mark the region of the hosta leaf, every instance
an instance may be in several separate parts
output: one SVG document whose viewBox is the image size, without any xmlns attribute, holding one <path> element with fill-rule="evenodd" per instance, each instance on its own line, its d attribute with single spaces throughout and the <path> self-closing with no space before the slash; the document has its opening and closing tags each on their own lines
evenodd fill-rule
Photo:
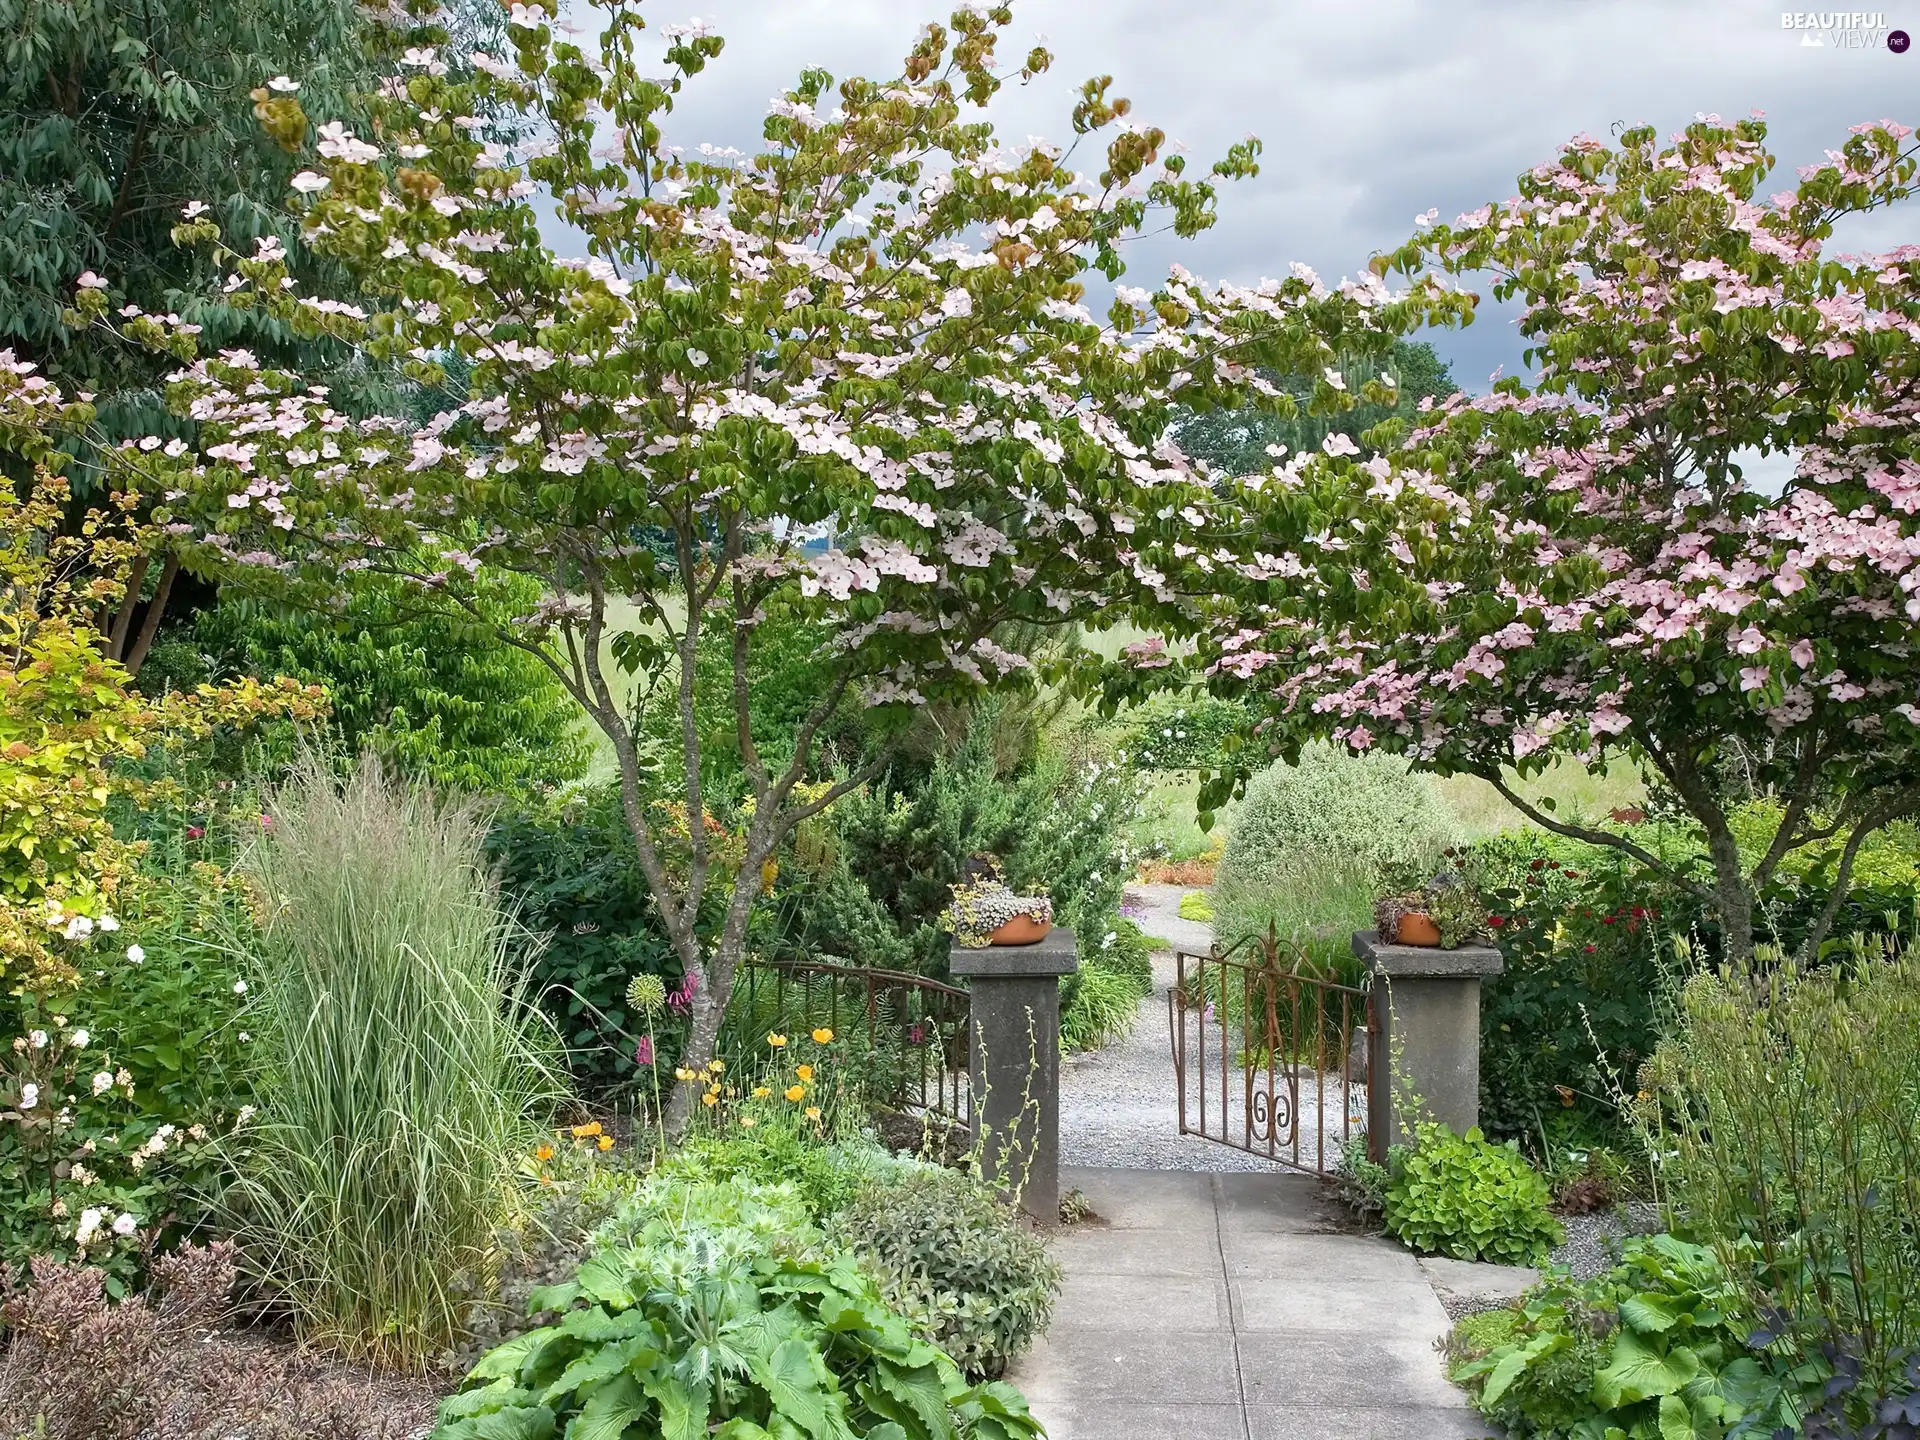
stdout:
<svg viewBox="0 0 1920 1440">
<path fill-rule="evenodd" d="M 1635 1330 L 1651 1333 L 1663 1333 L 1670 1329 L 1680 1318 L 1672 1298 L 1648 1291 L 1630 1297 L 1620 1303 L 1619 1312 L 1622 1320 Z"/>
<path fill-rule="evenodd" d="M 1610 1363 L 1595 1376 L 1593 1398 L 1602 1408 L 1611 1409 L 1638 1401 L 1677 1392 L 1695 1377 L 1699 1369 L 1698 1359 L 1691 1350 L 1679 1346 L 1664 1356 L 1633 1331 L 1623 1330 L 1618 1333 Z"/>
<path fill-rule="evenodd" d="M 1660 1440 L 1697 1440 L 1698 1435 L 1690 1407 L 1679 1395 L 1670 1394 L 1662 1397 L 1658 1413 Z"/>
<path fill-rule="evenodd" d="M 863 1397 L 874 1412 L 904 1427 L 918 1440 L 946 1440 L 955 1432 L 940 1374 L 932 1365 L 908 1368 L 882 1360 L 877 1362 L 871 1381 L 863 1385 Z"/>
<path fill-rule="evenodd" d="M 581 1292 L 591 1299 L 619 1309 L 626 1309 L 636 1302 L 630 1288 L 628 1267 L 616 1253 L 604 1253 L 595 1256 L 580 1266 L 574 1278 Z"/>
<path fill-rule="evenodd" d="M 546 1389 L 541 1398 L 549 1405 L 564 1395 L 577 1391 L 585 1392 L 598 1383 L 627 1371 L 636 1359 L 650 1359 L 658 1354 L 650 1336 L 637 1336 L 605 1345 L 577 1357 Z"/>
<path fill-rule="evenodd" d="M 512 1338 L 496 1347 L 480 1359 L 468 1373 L 468 1379 L 511 1378 L 517 1376 L 528 1359 L 561 1333 L 556 1327 L 543 1327 Z"/>
<path fill-rule="evenodd" d="M 471 1428 L 464 1432 L 463 1440 L 551 1440 L 556 1430 L 555 1415 L 544 1405 L 513 1406 L 466 1422 Z"/>
<path fill-rule="evenodd" d="M 660 1440 L 705 1440 L 709 1424 L 710 1394 L 707 1386 L 690 1387 L 676 1376 L 668 1375 L 642 1382 L 642 1389 L 660 1406 Z"/>
<path fill-rule="evenodd" d="M 565 1429 L 565 1440 L 619 1440 L 628 1427 L 643 1420 L 649 1408 L 648 1400 L 640 1385 L 629 1375 L 621 1374 L 595 1390 Z"/>
<path fill-rule="evenodd" d="M 833 1423 L 829 1405 L 829 1397 L 822 1382 L 823 1363 L 811 1347 L 799 1339 L 784 1340 L 755 1366 L 757 1380 L 767 1392 L 776 1412 L 783 1415 L 805 1433 L 822 1440 L 844 1433 L 846 1427 Z"/>
</svg>

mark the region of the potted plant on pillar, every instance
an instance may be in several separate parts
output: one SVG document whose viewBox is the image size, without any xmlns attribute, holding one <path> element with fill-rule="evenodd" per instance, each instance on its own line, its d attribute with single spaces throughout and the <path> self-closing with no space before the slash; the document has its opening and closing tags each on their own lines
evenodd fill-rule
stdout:
<svg viewBox="0 0 1920 1440">
<path fill-rule="evenodd" d="M 1016 895 L 1007 885 L 999 858 L 983 853 L 969 858 L 960 880 L 950 887 L 951 902 L 940 918 L 941 928 L 952 934 L 956 943 L 965 948 L 983 948 L 996 945 L 1022 945 L 1038 943 L 1053 927 L 1052 903 L 1047 895 Z"/>
<path fill-rule="evenodd" d="M 1384 943 L 1421 947 L 1456 948 L 1487 933 L 1488 914 L 1476 891 L 1461 876 L 1445 870 L 1414 885 L 1390 884 L 1387 893 L 1375 903 L 1376 932 Z"/>
</svg>

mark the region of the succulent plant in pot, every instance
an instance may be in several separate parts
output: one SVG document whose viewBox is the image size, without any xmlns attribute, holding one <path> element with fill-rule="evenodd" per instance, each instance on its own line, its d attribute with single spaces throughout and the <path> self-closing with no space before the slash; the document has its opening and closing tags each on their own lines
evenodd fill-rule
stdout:
<svg viewBox="0 0 1920 1440">
<path fill-rule="evenodd" d="M 1454 949 L 1487 931 L 1488 914 L 1475 889 L 1457 874 L 1445 870 L 1411 885 L 1404 874 L 1391 878 L 1387 893 L 1374 904 L 1376 932 L 1384 942 Z"/>
<path fill-rule="evenodd" d="M 1035 943 L 1046 935 L 1052 927 L 1052 905 L 1049 897 L 1016 895 L 999 877 L 998 867 L 977 869 L 950 888 L 951 902 L 940 918 L 941 928 L 952 934 L 957 944 L 965 948 L 983 948 L 991 945 Z"/>
</svg>

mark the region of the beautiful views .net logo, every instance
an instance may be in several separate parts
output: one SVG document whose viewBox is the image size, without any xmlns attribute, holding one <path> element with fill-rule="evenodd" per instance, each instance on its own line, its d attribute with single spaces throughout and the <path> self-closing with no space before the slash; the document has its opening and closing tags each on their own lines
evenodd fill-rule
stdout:
<svg viewBox="0 0 1920 1440">
<path fill-rule="evenodd" d="M 1800 45 L 1804 48 L 1829 48 L 1859 50 L 1885 48 L 1896 53 L 1905 53 L 1911 44 L 1907 31 L 1890 28 L 1884 12 L 1781 12 L 1781 29 L 1801 33 Z"/>
</svg>

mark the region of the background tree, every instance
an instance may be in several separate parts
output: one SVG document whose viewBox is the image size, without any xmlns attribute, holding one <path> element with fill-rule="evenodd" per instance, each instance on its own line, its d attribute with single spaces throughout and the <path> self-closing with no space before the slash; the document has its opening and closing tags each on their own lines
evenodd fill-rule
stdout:
<svg viewBox="0 0 1920 1440">
<path fill-rule="evenodd" d="M 1905 126 L 1867 124 L 1771 200 L 1754 199 L 1773 165 L 1758 118 L 1729 126 L 1708 117 L 1661 151 L 1651 129 L 1627 130 L 1614 150 L 1583 137 L 1521 178 L 1518 198 L 1433 227 L 1378 265 L 1411 273 L 1490 274 L 1495 295 L 1520 299 L 1534 380 L 1504 379 L 1489 396 L 1434 405 L 1387 453 L 1364 461 L 1345 437 L 1235 487 L 1248 516 L 1236 564 L 1169 580 L 1197 598 L 1165 608 L 1164 623 L 1208 632 L 1200 663 L 1222 689 L 1246 689 L 1266 701 L 1271 742 L 1291 754 L 1310 733 L 1404 753 L 1429 771 L 1478 774 L 1543 828 L 1627 853 L 1711 903 L 1732 957 L 1752 950 L 1755 897 L 1796 848 L 1840 840 L 1834 885 L 1804 944 L 1817 955 L 1865 837 L 1920 806 L 1920 245 L 1859 257 L 1825 253 L 1837 220 L 1894 206 L 1912 196 L 1916 160 Z M 1509 784 L 1565 755 L 1593 768 L 1622 753 L 1662 778 L 1706 837 L 1710 877 L 1664 861 L 1622 833 L 1568 823 Z M 1755 786 L 1780 802 L 1779 824 L 1743 857 L 1714 765 L 1738 743 Z M 1741 467 L 1754 453 L 1795 456 L 1795 475 L 1778 496 L 1754 490 Z"/>
<path fill-rule="evenodd" d="M 675 95 L 722 44 L 698 25 L 668 27 L 665 63 L 642 54 L 638 11 L 612 0 L 597 61 L 554 35 L 543 5 L 514 7 L 515 62 L 480 56 L 470 81 L 417 47 L 379 108 L 379 145 L 333 123 L 319 131 L 318 168 L 297 174 L 305 234 L 386 309 L 300 295 L 276 246 L 236 259 L 233 303 L 251 303 L 437 380 L 437 355 L 457 351 L 472 365 L 466 401 L 411 432 L 402 421 L 356 421 L 298 379 L 234 353 L 195 362 L 173 399 L 205 427 L 200 456 L 125 450 L 158 490 L 180 495 L 168 521 L 198 528 L 204 555 L 309 599 L 335 590 L 344 570 L 387 575 L 485 623 L 471 578 L 482 564 L 538 579 L 546 599 L 495 633 L 548 665 L 610 739 L 634 851 L 694 994 L 685 1061 L 696 1068 L 711 1054 L 766 863 L 785 834 L 878 772 L 885 752 L 851 773 L 815 774 L 816 737 L 848 707 L 894 713 L 991 685 L 1030 683 L 1028 662 L 994 637 L 1010 621 L 1063 624 L 1162 576 L 1213 499 L 1167 434 L 1178 405 L 1237 403 L 1252 392 L 1289 414 L 1296 405 L 1252 367 L 1318 373 L 1368 331 L 1391 333 L 1457 296 L 1394 300 L 1375 278 L 1328 293 L 1305 277 L 1210 292 L 1180 269 L 1157 294 L 1122 286 L 1104 327 L 1079 304 L 1086 269 L 1122 275 L 1121 245 L 1152 216 L 1189 236 L 1211 223 L 1217 181 L 1255 172 L 1251 141 L 1196 180 L 1098 79 L 1084 86 L 1073 126 L 1111 139 L 1086 171 L 1046 144 L 1007 149 L 965 106 L 984 106 L 1000 87 L 994 44 L 1011 11 L 968 7 L 924 31 L 894 79 L 840 84 L 813 70 L 772 106 L 760 155 L 672 147 L 660 128 Z M 806 717 L 766 752 L 753 732 L 749 674 L 758 630 L 775 618 L 821 625 L 822 683 Z M 694 691 L 704 634 L 727 633 L 740 805 L 716 814 Z M 675 764 L 645 766 L 631 719 L 634 694 L 668 696 L 681 720 Z M 551 140 L 523 149 L 482 138 L 472 117 L 490 104 L 513 108 Z M 586 237 L 588 260 L 560 258 L 542 235 L 547 194 Z M 261 107 L 276 137 L 304 145 L 310 121 L 288 93 Z M 186 347 L 192 339 L 144 315 L 126 322 L 134 337 Z M 803 526 L 843 537 L 823 554 L 802 547 Z M 1030 79 L 1051 61 L 1036 49 L 1017 70 Z M 671 1118 L 684 1120 L 696 1089 L 682 1085 Z M 203 216 L 181 238 L 215 238 Z M 672 536 L 670 562 L 646 537 Z"/>
<path fill-rule="evenodd" d="M 1422 400 L 1444 399 L 1458 390 L 1447 364 L 1426 341 L 1396 340 L 1384 356 L 1361 353 L 1343 357 L 1337 368 L 1343 385 L 1357 389 L 1379 379 L 1395 388 L 1397 399 L 1390 406 L 1363 401 L 1350 412 L 1313 413 L 1306 409 L 1318 378 L 1305 376 L 1270 376 L 1302 409 L 1290 418 L 1258 406 L 1225 408 L 1193 414 L 1179 422 L 1176 432 L 1181 448 L 1190 456 L 1230 476 L 1267 472 L 1274 460 L 1270 447 L 1282 446 L 1285 454 L 1304 454 L 1316 449 L 1336 429 L 1355 437 L 1365 455 L 1370 453 L 1365 437 L 1372 427 L 1389 418 L 1413 419 Z"/>
</svg>

